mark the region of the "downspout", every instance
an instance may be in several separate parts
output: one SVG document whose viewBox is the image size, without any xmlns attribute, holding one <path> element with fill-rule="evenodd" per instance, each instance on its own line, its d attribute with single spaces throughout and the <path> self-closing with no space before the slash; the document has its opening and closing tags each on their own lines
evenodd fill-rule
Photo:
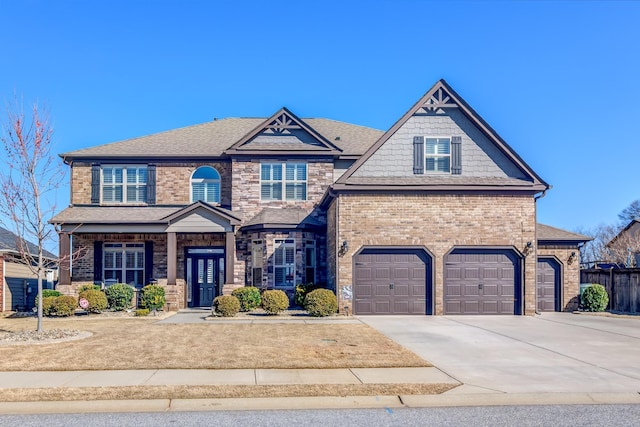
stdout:
<svg viewBox="0 0 640 427">
<path fill-rule="evenodd" d="M 535 224 L 534 228 L 535 232 L 535 254 L 536 258 L 534 261 L 534 280 L 537 281 L 537 257 L 538 253 L 537 230 L 537 201 L 545 196 L 548 188 L 544 190 L 539 195 L 534 196 L 534 200 Z M 537 283 L 534 283 L 534 312 L 536 315 L 540 315 L 540 312 L 538 311 L 537 298 L 538 297 L 537 292 Z"/>
</svg>

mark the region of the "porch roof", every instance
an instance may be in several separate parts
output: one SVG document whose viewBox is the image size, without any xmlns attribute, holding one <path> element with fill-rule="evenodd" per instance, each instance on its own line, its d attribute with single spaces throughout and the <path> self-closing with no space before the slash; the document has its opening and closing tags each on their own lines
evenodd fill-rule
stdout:
<svg viewBox="0 0 640 427">
<path fill-rule="evenodd" d="M 302 208 L 298 207 L 290 207 L 286 208 L 264 208 L 255 216 L 244 224 L 242 228 L 245 230 L 254 229 L 271 229 L 275 228 L 286 229 L 306 229 L 321 228 L 325 225 L 317 219 L 311 216 L 309 212 Z"/>
</svg>

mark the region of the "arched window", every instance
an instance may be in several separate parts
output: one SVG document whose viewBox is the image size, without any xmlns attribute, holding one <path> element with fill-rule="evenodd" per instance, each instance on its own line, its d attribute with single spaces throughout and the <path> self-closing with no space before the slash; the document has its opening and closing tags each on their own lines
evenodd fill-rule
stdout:
<svg viewBox="0 0 640 427">
<path fill-rule="evenodd" d="M 209 166 L 202 166 L 195 170 L 191 178 L 191 202 L 201 201 L 220 204 L 220 175 L 217 170 Z"/>
</svg>

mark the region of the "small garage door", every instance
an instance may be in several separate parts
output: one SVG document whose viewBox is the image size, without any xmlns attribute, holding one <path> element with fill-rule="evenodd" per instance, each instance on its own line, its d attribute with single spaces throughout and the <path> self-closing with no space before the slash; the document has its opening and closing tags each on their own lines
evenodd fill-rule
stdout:
<svg viewBox="0 0 640 427">
<path fill-rule="evenodd" d="M 480 249 L 458 249 L 445 256 L 444 300 L 444 314 L 519 314 L 519 290 L 518 259 L 511 250 Z"/>
<path fill-rule="evenodd" d="M 539 312 L 552 311 L 560 311 L 559 302 L 560 304 L 560 266 L 558 262 L 551 258 L 548 259 L 540 258 L 537 264 L 537 309 Z"/>
<path fill-rule="evenodd" d="M 431 314 L 431 290 L 430 283 L 431 259 L 423 250 L 412 250 L 366 249 L 354 257 L 354 314 L 362 315 L 371 314 Z"/>
</svg>

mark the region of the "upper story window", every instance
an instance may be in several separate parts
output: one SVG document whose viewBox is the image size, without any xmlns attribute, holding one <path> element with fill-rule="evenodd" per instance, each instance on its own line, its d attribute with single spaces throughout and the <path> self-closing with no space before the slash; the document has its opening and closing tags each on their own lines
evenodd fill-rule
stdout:
<svg viewBox="0 0 640 427">
<path fill-rule="evenodd" d="M 450 173 L 451 169 L 451 143 L 450 138 L 433 138 L 427 137 L 425 140 L 425 172 L 435 172 Z"/>
<path fill-rule="evenodd" d="M 288 162 L 284 163 L 261 163 L 261 200 L 306 200 L 307 196 L 307 167 L 306 163 L 299 163 Z"/>
<path fill-rule="evenodd" d="M 195 170 L 191 178 L 191 202 L 201 201 L 218 204 L 220 203 L 220 188 L 221 182 L 220 175 L 217 170 L 209 166 L 202 166 Z"/>
<path fill-rule="evenodd" d="M 102 201 L 105 203 L 147 203 L 147 166 L 102 166 Z"/>
</svg>

